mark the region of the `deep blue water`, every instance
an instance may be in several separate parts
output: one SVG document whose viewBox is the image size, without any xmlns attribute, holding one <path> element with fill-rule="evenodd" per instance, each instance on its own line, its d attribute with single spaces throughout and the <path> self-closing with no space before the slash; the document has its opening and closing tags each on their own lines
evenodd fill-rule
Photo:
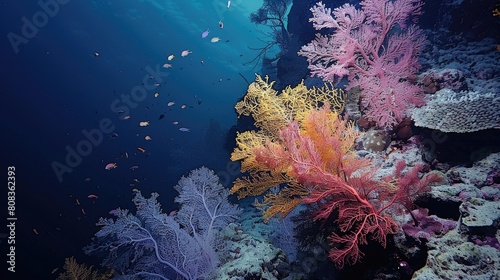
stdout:
<svg viewBox="0 0 500 280">
<path fill-rule="evenodd" d="M 7 166 L 16 166 L 16 228 L 15 233 L 16 275 L 1 279 L 54 279 L 61 270 L 65 258 L 74 255 L 79 262 L 96 262 L 84 255 L 81 249 L 98 229 L 94 222 L 116 207 L 131 208 L 132 188 L 140 189 L 146 196 L 153 191 L 160 192 L 160 200 L 166 212 L 178 207 L 173 204 L 174 193 L 172 186 L 192 169 L 205 165 L 222 175 L 237 175 L 226 170 L 230 155 L 223 147 L 226 131 L 237 122 L 233 104 L 246 92 L 247 84 L 240 74 L 253 81 L 253 67 L 242 65 L 257 54 L 248 48 L 260 46 L 258 27 L 249 22 L 249 14 L 260 6 L 260 1 L 232 1 L 231 9 L 226 9 L 226 1 L 139 1 L 125 0 L 91 1 L 60 1 L 56 10 L 52 5 L 53 16 L 39 17 L 43 8 L 34 1 L 0 1 L 2 68 L 0 91 L 2 98 L 0 105 L 2 131 L 1 164 L 2 184 L 6 185 Z M 107 121 L 110 128 L 95 144 L 90 145 L 83 131 L 97 131 L 101 121 Z M 122 96 L 131 96 L 135 89 L 144 89 L 159 81 L 159 86 L 146 90 L 147 94 L 133 99 L 133 106 L 123 103 Z M 66 159 L 69 150 L 79 149 L 84 155 L 70 167 Z M 6 239 L 1 238 L 2 271 L 0 275 L 6 275 L 5 257 L 8 251 Z M 34 31 L 26 29 L 23 16 L 31 23 L 38 21 L 36 36 L 29 38 Z M 72 172 L 61 173 L 59 177 L 52 167 L 66 165 Z M 2 188 L 2 214 L 6 215 L 6 188 Z M 160 69 L 161 82 L 150 75 L 149 69 Z M 118 167 L 112 171 L 103 169 L 107 163 L 116 163 Z M 19 45 L 10 41 L 13 35 L 24 37 Z M 139 127 L 139 121 L 150 121 L 150 127 Z M 201 33 L 208 28 L 211 32 L 207 38 L 201 38 Z M 220 36 L 221 42 L 210 43 L 212 36 Z M 180 57 L 183 50 L 193 51 L 187 57 Z M 160 67 L 167 62 L 174 66 L 168 69 Z M 98 199 L 87 199 L 88 194 L 98 195 Z M 218 20 L 224 21 L 224 29 L 219 29 Z M 172 61 L 166 61 L 169 54 L 176 55 Z M 180 127 L 190 128 L 190 132 L 179 131 Z M 145 149 L 144 153 L 137 151 L 138 146 Z M 145 135 L 151 136 L 151 142 L 144 139 Z M 51 274 L 52 270 L 59 267 L 59 272 Z M 131 119 L 121 120 L 128 113 Z M 139 166 L 134 172 L 129 169 L 133 166 Z M 3 225 L 0 234 L 8 231 Z M 113 133 L 119 134 L 114 138 L 109 137 Z M 167 106 L 173 100 L 175 105 Z"/>
</svg>

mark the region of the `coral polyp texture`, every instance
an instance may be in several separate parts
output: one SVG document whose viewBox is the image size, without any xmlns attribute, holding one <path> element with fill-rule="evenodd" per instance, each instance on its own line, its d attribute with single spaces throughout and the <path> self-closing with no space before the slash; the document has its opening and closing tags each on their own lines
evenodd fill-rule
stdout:
<svg viewBox="0 0 500 280">
<path fill-rule="evenodd" d="M 424 107 L 414 109 L 412 117 L 416 126 L 431 128 L 446 132 L 465 133 L 494 128 L 500 128 L 500 95 L 492 93 L 464 92 L 454 92 L 453 90 L 445 88 L 436 93 Z"/>
</svg>

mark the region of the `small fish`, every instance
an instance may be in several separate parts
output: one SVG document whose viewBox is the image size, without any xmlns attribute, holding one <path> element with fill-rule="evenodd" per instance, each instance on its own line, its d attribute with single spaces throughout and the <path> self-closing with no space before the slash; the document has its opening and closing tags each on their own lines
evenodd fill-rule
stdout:
<svg viewBox="0 0 500 280">
<path fill-rule="evenodd" d="M 139 168 L 136 164 L 135 166 L 130 167 L 130 170 L 133 171 Z"/>
<path fill-rule="evenodd" d="M 139 124 L 139 126 L 143 127 L 151 125 L 150 124 L 150 122 L 148 121 L 141 121 Z"/>
<path fill-rule="evenodd" d="M 139 180 L 136 178 L 134 178 L 133 181 L 137 183 L 139 183 Z"/>
<path fill-rule="evenodd" d="M 37 228 L 33 228 L 33 232 L 37 235 L 39 234 L 37 230 L 35 229 Z"/>
<path fill-rule="evenodd" d="M 162 114 L 159 116 L 159 120 L 163 119 L 165 116 L 166 115 Z"/>
<path fill-rule="evenodd" d="M 88 183 L 89 182 L 91 181 L 91 178 L 89 177 L 87 177 L 84 181 Z"/>
<path fill-rule="evenodd" d="M 208 28 L 207 30 L 202 33 L 201 36 L 202 38 L 206 38 L 209 34 L 210 32 Z"/>
<path fill-rule="evenodd" d="M 178 210 L 173 210 L 167 215 L 172 216 L 176 215 L 177 211 Z"/>
<path fill-rule="evenodd" d="M 131 116 L 129 115 L 127 115 L 123 117 L 122 120 L 127 120 L 131 118 Z"/>
<path fill-rule="evenodd" d="M 160 95 L 157 91 L 155 94 L 154 94 L 155 99 L 156 98 Z"/>
<path fill-rule="evenodd" d="M 224 27 L 224 25 L 222 21 L 220 19 L 219 24 L 220 29 L 223 29 Z"/>
<path fill-rule="evenodd" d="M 108 163 L 105 167 L 106 170 L 109 170 L 117 168 L 117 167 L 116 163 Z"/>
<path fill-rule="evenodd" d="M 175 101 L 171 101 L 167 103 L 168 108 L 169 107 L 175 105 Z"/>
<path fill-rule="evenodd" d="M 229 9 L 231 5 L 231 1 L 229 0 L 227 2 L 227 8 Z"/>
<path fill-rule="evenodd" d="M 145 140 L 150 141 L 153 139 L 148 135 L 146 135 L 145 138 Z"/>
<path fill-rule="evenodd" d="M 172 122 L 173 125 L 178 125 L 180 123 L 177 121 Z"/>
<path fill-rule="evenodd" d="M 57 272 L 58 268 L 54 268 L 51 273 L 51 274 L 55 274 L 53 273 Z"/>
<path fill-rule="evenodd" d="M 82 207 L 81 211 L 85 216 L 86 214 L 83 208 Z"/>
<path fill-rule="evenodd" d="M 212 37 L 210 41 L 213 43 L 219 42 L 220 40 L 220 38 L 218 37 L 213 37 L 213 39 Z"/>
<path fill-rule="evenodd" d="M 80 205 L 80 203 L 78 199 L 75 199 L 76 204 L 79 205 Z"/>
<path fill-rule="evenodd" d="M 117 133 L 113 133 L 109 135 L 109 138 L 111 139 L 115 139 L 119 136 L 118 135 Z"/>
<path fill-rule="evenodd" d="M 178 129 L 181 131 L 184 132 L 190 132 L 190 129 L 188 128 L 182 127 Z"/>
<path fill-rule="evenodd" d="M 162 67 L 165 68 L 172 68 L 172 64 L 165 63 L 165 65 L 164 63 Z"/>
<path fill-rule="evenodd" d="M 136 188 L 132 189 L 132 191 L 136 193 L 141 192 L 137 189 Z"/>
<path fill-rule="evenodd" d="M 88 198 L 95 199 L 99 198 L 98 197 L 98 196 L 94 194 L 90 194 L 89 193 Z"/>
<path fill-rule="evenodd" d="M 172 54 L 170 55 L 166 58 L 170 61 L 174 59 L 176 57 Z"/>
<path fill-rule="evenodd" d="M 95 53 L 94 51 L 94 56 L 96 57 L 100 56 L 100 53 L 96 51 Z"/>
<path fill-rule="evenodd" d="M 184 104 L 183 105 L 182 104 L 180 108 L 182 109 L 185 109 L 186 107 L 186 105 Z"/>
<path fill-rule="evenodd" d="M 146 150 L 140 147 L 138 147 L 137 150 L 141 151 L 143 154 L 145 151 Z"/>
<path fill-rule="evenodd" d="M 183 50 L 181 53 L 182 58 L 183 57 L 187 57 L 186 56 L 192 53 L 192 51 L 187 50 Z"/>
<path fill-rule="evenodd" d="M 125 152 L 125 157 L 128 158 L 129 156 L 128 157 L 128 152 Z"/>
<path fill-rule="evenodd" d="M 116 209 L 114 209 L 110 210 L 108 214 L 115 215 L 117 216 L 120 212 L 120 209 L 118 208 Z"/>
</svg>

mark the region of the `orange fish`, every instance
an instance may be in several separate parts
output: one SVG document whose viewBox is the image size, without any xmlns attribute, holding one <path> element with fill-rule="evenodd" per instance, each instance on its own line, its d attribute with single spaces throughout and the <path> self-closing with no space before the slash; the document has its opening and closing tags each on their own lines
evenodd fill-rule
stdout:
<svg viewBox="0 0 500 280">
<path fill-rule="evenodd" d="M 181 52 L 181 56 L 184 57 L 192 53 L 193 52 L 189 50 L 185 50 Z"/>
<path fill-rule="evenodd" d="M 146 150 L 140 147 L 138 147 L 137 150 L 141 151 L 143 154 L 145 151 Z"/>
<path fill-rule="evenodd" d="M 97 199 L 98 197 L 99 196 L 92 194 L 90 194 L 89 193 L 88 198 L 93 198 Z"/>
</svg>

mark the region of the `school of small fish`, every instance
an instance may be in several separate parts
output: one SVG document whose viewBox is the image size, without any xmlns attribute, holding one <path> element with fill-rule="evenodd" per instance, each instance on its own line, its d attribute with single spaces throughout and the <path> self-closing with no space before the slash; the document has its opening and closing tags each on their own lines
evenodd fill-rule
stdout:
<svg viewBox="0 0 500 280">
<path fill-rule="evenodd" d="M 87 214 L 83 207 L 88 205 L 90 203 L 94 204 L 98 202 L 99 195 L 95 192 L 87 195 L 88 200 L 82 200 L 82 204 L 78 198 L 70 196 L 75 202 L 75 204 L 83 215 L 87 215 Z M 146 157 L 150 154 L 146 152 L 146 147 L 136 146 L 137 151 L 133 152 L 122 151 L 120 157 L 127 159 L 142 155 Z M 162 63 L 162 68 L 169 69 L 174 68 L 174 54 L 169 54 L 166 58 L 167 61 Z M 176 100 L 171 100 L 166 103 L 162 102 L 163 106 L 172 107 L 172 108 L 168 110 L 175 110 L 175 108 L 186 109 L 189 105 L 183 104 L 178 107 L 173 107 L 176 103 Z M 132 117 L 127 110 L 121 110 L 117 112 L 120 120 L 130 120 Z M 105 170 L 110 171 L 118 168 L 117 158 L 111 162 L 107 163 L 104 167 Z M 161 89 L 163 82 L 154 84 L 155 90 L 153 94 L 154 98 L 159 98 Z M 131 192 L 141 192 L 135 186 L 140 183 L 139 179 L 133 177 L 133 181 L 129 181 L 129 186 L 134 187 Z M 193 51 L 189 49 L 185 49 L 180 52 L 180 57 L 186 57 L 193 53 Z M 150 120 L 144 120 L 138 122 L 139 127 L 147 127 L 151 125 Z M 122 211 L 118 208 L 109 210 L 110 215 L 118 216 Z M 201 33 L 201 38 L 204 39 L 210 35 L 211 31 L 208 28 Z M 220 36 L 214 36 L 210 38 L 210 43 L 216 43 L 221 41 Z M 190 132 L 190 128 L 184 126 L 177 129 L 181 132 Z M 140 167 L 137 165 L 133 165 L 128 169 L 132 172 L 135 172 Z M 114 132 L 109 135 L 109 139 L 118 139 L 118 134 Z M 144 136 L 144 141 L 152 141 L 153 137 L 149 134 Z M 224 28 L 224 24 L 222 20 L 219 20 L 218 25 L 220 30 Z M 158 115 L 158 120 L 162 120 L 166 116 L 167 112 Z M 180 123 L 177 119 L 171 122 L 172 125 L 179 125 Z M 84 178 L 85 183 L 91 183 L 91 177 Z M 35 235 L 39 235 L 39 231 L 35 228 L 31 229 Z M 178 214 L 175 209 L 168 214 L 171 216 Z M 148 111 L 153 109 L 152 105 L 144 106 Z M 227 9 L 231 8 L 231 1 L 227 1 Z M 93 56 L 98 57 L 100 54 L 96 51 Z M 199 60 L 201 65 L 205 64 L 205 60 Z M 99 189 L 99 185 L 96 185 L 93 192 Z M 201 99 L 198 99 L 197 105 L 201 105 Z M 170 96 L 170 92 L 166 95 L 164 91 L 161 95 Z M 52 273 L 56 272 L 58 268 L 55 268 Z M 141 136 L 138 132 L 135 136 Z M 194 108 L 190 104 L 189 108 Z M 144 129 L 149 132 L 149 128 Z M 145 145 L 148 145 L 144 142 L 141 142 Z M 111 172 L 112 175 L 117 173 Z M 178 68 L 182 70 L 182 66 Z"/>
</svg>

